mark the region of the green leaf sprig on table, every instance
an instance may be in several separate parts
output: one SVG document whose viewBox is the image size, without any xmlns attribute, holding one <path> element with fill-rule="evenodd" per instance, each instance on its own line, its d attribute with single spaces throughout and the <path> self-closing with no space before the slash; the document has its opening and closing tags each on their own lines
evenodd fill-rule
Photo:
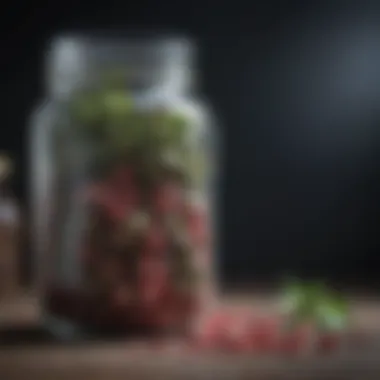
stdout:
<svg viewBox="0 0 380 380">
<path fill-rule="evenodd" d="M 306 323 L 312 323 L 316 325 L 318 329 L 332 331 L 338 331 L 343 329 L 347 326 L 349 317 L 349 305 L 345 298 L 340 294 L 334 290 L 328 287 L 322 282 L 305 282 L 298 280 L 291 280 L 286 283 L 282 291 L 281 301 L 282 310 L 287 316 L 292 324 Z"/>
</svg>

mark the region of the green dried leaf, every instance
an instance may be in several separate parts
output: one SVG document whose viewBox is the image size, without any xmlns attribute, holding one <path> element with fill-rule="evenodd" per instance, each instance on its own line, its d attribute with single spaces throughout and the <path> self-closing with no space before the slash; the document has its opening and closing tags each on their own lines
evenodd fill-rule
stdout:
<svg viewBox="0 0 380 380">
<path fill-rule="evenodd" d="M 131 96 L 122 90 L 114 90 L 112 91 L 105 91 L 102 95 L 102 107 L 104 110 L 107 122 L 128 122 L 128 117 L 130 116 L 133 109 L 133 100 Z"/>
<path fill-rule="evenodd" d="M 169 139 L 169 143 L 176 146 L 183 146 L 186 139 L 187 129 L 191 127 L 188 119 L 184 115 L 173 113 L 175 114 L 169 114 L 167 117 Z"/>
<path fill-rule="evenodd" d="M 105 70 L 101 80 L 101 85 L 103 89 L 110 90 L 125 90 L 127 87 L 129 75 L 128 71 L 125 67 L 121 67 L 119 68 L 114 68 L 106 70 Z"/>
<path fill-rule="evenodd" d="M 305 301 L 305 296 L 302 285 L 300 281 L 296 279 L 291 279 L 286 281 L 286 282 L 281 293 L 281 306 L 284 312 L 293 314 L 298 312 L 298 310 L 304 306 L 302 306 Z"/>
<path fill-rule="evenodd" d="M 170 131 L 168 127 L 167 114 L 163 111 L 159 110 L 155 110 L 147 115 L 148 122 L 149 126 L 149 137 L 151 141 L 156 147 L 165 148 L 168 144 L 170 137 Z"/>
<path fill-rule="evenodd" d="M 74 123 L 75 122 L 86 127 L 89 126 L 97 125 L 103 120 L 104 114 L 104 110 L 101 97 L 99 93 L 92 91 L 91 92 L 81 93 L 77 94 L 69 106 Z"/>
<path fill-rule="evenodd" d="M 341 328 L 347 323 L 348 315 L 348 308 L 347 303 L 341 296 L 336 294 L 322 282 L 310 282 L 306 283 L 296 280 L 292 280 L 286 284 L 283 291 L 282 304 L 284 311 L 289 315 L 292 320 L 300 321 L 305 320 L 314 320 L 321 328 L 328 329 L 337 329 Z"/>
<path fill-rule="evenodd" d="M 150 131 L 153 141 L 157 144 L 162 147 L 180 148 L 184 146 L 185 139 L 186 135 L 186 129 L 189 125 L 187 121 L 183 116 L 169 112 L 165 110 L 154 110 L 149 114 L 150 122 Z"/>
<path fill-rule="evenodd" d="M 146 117 L 140 113 L 132 110 L 126 117 L 115 118 L 107 123 L 107 141 L 110 146 L 110 150 L 117 152 L 131 153 L 132 152 L 142 151 L 146 152 L 150 150 L 147 143 L 147 126 Z"/>
<path fill-rule="evenodd" d="M 340 330 L 346 327 L 348 322 L 349 314 L 348 302 L 342 297 L 338 295 L 334 295 L 330 294 L 330 295 L 321 300 L 316 309 L 316 320 L 318 325 L 321 329 L 328 330 Z"/>
</svg>

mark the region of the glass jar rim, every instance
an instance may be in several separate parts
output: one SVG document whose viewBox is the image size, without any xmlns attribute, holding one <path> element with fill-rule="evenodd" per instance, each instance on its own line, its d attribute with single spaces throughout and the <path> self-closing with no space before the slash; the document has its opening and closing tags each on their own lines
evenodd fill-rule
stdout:
<svg viewBox="0 0 380 380">
<path fill-rule="evenodd" d="M 196 69 L 196 48 L 193 41 L 178 34 L 166 34 L 162 32 L 111 29 L 105 30 L 98 29 L 93 31 L 75 31 L 59 34 L 51 39 L 50 49 L 47 58 L 48 79 L 50 90 L 57 93 L 69 93 L 71 89 L 76 88 L 92 81 L 91 77 L 96 78 L 99 72 L 106 70 L 126 70 L 132 79 L 131 83 L 136 82 L 136 88 L 152 89 L 153 87 L 164 88 L 169 91 L 185 91 L 190 87 L 194 86 L 193 74 Z"/>
<path fill-rule="evenodd" d="M 109 28 L 105 29 L 89 29 L 77 30 L 75 29 L 63 31 L 52 37 L 59 38 L 82 39 L 86 40 L 88 39 L 105 40 L 109 41 L 111 39 L 130 41 L 141 40 L 150 40 L 159 42 L 164 41 L 185 41 L 189 42 L 194 40 L 193 36 L 189 36 L 183 33 L 161 29 L 157 30 L 147 29 L 126 29 Z"/>
<path fill-rule="evenodd" d="M 172 32 L 133 29 L 132 30 L 114 29 L 93 29 L 95 30 L 69 31 L 60 33 L 52 37 L 51 42 L 52 46 L 70 42 L 96 49 L 106 45 L 113 45 L 121 47 L 135 46 L 144 49 L 165 49 L 174 53 L 189 56 L 193 56 L 195 48 L 195 41 L 193 37 L 189 37 L 184 34 Z"/>
</svg>

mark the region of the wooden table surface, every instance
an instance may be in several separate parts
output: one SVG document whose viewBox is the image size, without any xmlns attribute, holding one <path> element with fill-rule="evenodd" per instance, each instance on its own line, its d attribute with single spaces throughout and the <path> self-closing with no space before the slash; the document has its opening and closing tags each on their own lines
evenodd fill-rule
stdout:
<svg viewBox="0 0 380 380">
<path fill-rule="evenodd" d="M 175 348 L 163 350 L 148 347 L 142 343 L 105 343 L 72 345 L 46 344 L 27 341 L 11 345 L 0 343 L 0 380 L 7 380 L 51 380 L 105 380 L 192 379 L 235 379 L 256 379 L 260 380 L 281 379 L 307 379 L 356 380 L 362 377 L 366 380 L 380 380 L 380 301 L 372 299 L 352 298 L 353 315 L 357 327 L 373 337 L 370 344 L 350 348 L 334 355 L 293 358 L 263 357 L 249 355 L 203 354 Z M 0 324 L 4 330 L 33 328 L 38 323 L 39 311 L 35 297 L 25 296 L 8 302 L 0 308 Z M 230 296 L 228 302 L 236 305 L 249 302 L 253 308 L 267 311 L 274 307 L 274 301 L 269 297 L 248 296 Z"/>
</svg>

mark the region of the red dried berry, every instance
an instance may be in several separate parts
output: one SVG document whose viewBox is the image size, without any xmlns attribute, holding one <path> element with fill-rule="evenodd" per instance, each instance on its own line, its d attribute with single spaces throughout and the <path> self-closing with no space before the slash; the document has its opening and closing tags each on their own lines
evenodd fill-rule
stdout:
<svg viewBox="0 0 380 380">
<path fill-rule="evenodd" d="M 251 324 L 248 332 L 250 344 L 250 349 L 253 351 L 263 353 L 271 353 L 275 351 L 278 344 L 279 336 L 279 326 L 277 321 L 272 319 L 261 317 L 256 317 L 251 320 Z"/>
<path fill-rule="evenodd" d="M 168 287 L 167 291 L 166 296 L 162 305 L 163 308 L 171 311 L 176 320 L 176 322 L 183 325 L 191 321 L 192 318 L 197 310 L 197 303 L 195 297 L 189 294 L 178 292 L 174 289 Z"/>
<path fill-rule="evenodd" d="M 213 349 L 220 350 L 231 349 L 228 329 L 231 322 L 231 315 L 226 313 L 226 311 L 218 311 L 213 314 L 209 316 L 204 320 L 196 331 L 195 334 L 196 345 L 201 348 L 206 349 Z"/>
<path fill-rule="evenodd" d="M 103 185 L 91 187 L 86 195 L 86 199 L 95 205 L 101 208 L 105 213 L 111 220 L 120 220 L 124 218 L 137 202 L 135 194 L 131 193 L 129 196 L 124 194 L 122 195 L 116 193 L 110 188 Z"/>
<path fill-rule="evenodd" d="M 107 183 L 111 188 L 118 189 L 122 191 L 128 191 L 131 187 L 135 187 L 135 177 L 132 168 L 129 166 L 122 165 L 117 167 L 112 171 L 108 180 Z"/>
<path fill-rule="evenodd" d="M 169 213 L 174 212 L 180 209 L 182 196 L 182 192 L 179 186 L 175 184 L 171 183 L 167 183 L 160 186 L 155 192 L 153 201 L 154 207 L 157 212 L 161 214 L 165 214 Z"/>
<path fill-rule="evenodd" d="M 316 348 L 317 352 L 327 354 L 335 351 L 339 348 L 340 344 L 340 338 L 339 334 L 335 333 L 326 333 L 319 336 L 316 343 Z"/>
<path fill-rule="evenodd" d="M 134 182 L 133 177 L 129 169 L 122 168 L 115 171 L 107 181 L 92 185 L 85 191 L 85 201 L 89 201 L 94 204 L 102 208 L 111 220 L 120 220 L 124 219 L 138 206 L 139 200 L 139 196 L 137 188 Z"/>
<path fill-rule="evenodd" d="M 154 257 L 148 256 L 150 257 L 143 257 L 140 262 L 139 275 L 139 290 L 140 300 L 145 304 L 155 304 L 163 295 L 168 283 L 169 274 L 168 269 L 164 262 Z"/>
<path fill-rule="evenodd" d="M 181 316 L 178 311 L 177 302 L 171 289 L 167 286 L 162 289 L 161 295 L 155 302 L 149 305 L 143 306 L 143 313 L 147 314 L 144 319 L 147 324 L 158 327 L 165 328 L 169 328 L 177 326 L 181 321 Z"/>
<path fill-rule="evenodd" d="M 234 352 L 239 353 L 248 352 L 252 349 L 251 340 L 249 335 L 250 323 L 250 315 L 238 314 L 231 318 L 226 329 L 225 330 L 225 334 L 223 338 L 224 349 Z"/>
<path fill-rule="evenodd" d="M 285 354 L 292 354 L 290 355 L 305 353 L 310 349 L 313 342 L 313 332 L 311 328 L 303 326 L 288 332 L 284 333 L 280 336 L 279 347 L 280 353 Z"/>
<path fill-rule="evenodd" d="M 160 225 L 156 224 L 152 224 L 148 230 L 146 234 L 145 243 L 145 250 L 153 255 L 162 253 L 166 250 L 168 243 L 167 237 L 163 229 Z"/>
<path fill-rule="evenodd" d="M 194 333 L 194 346 L 199 348 L 208 350 L 217 348 L 218 340 L 218 332 L 206 326 L 202 326 L 199 330 Z"/>
</svg>

